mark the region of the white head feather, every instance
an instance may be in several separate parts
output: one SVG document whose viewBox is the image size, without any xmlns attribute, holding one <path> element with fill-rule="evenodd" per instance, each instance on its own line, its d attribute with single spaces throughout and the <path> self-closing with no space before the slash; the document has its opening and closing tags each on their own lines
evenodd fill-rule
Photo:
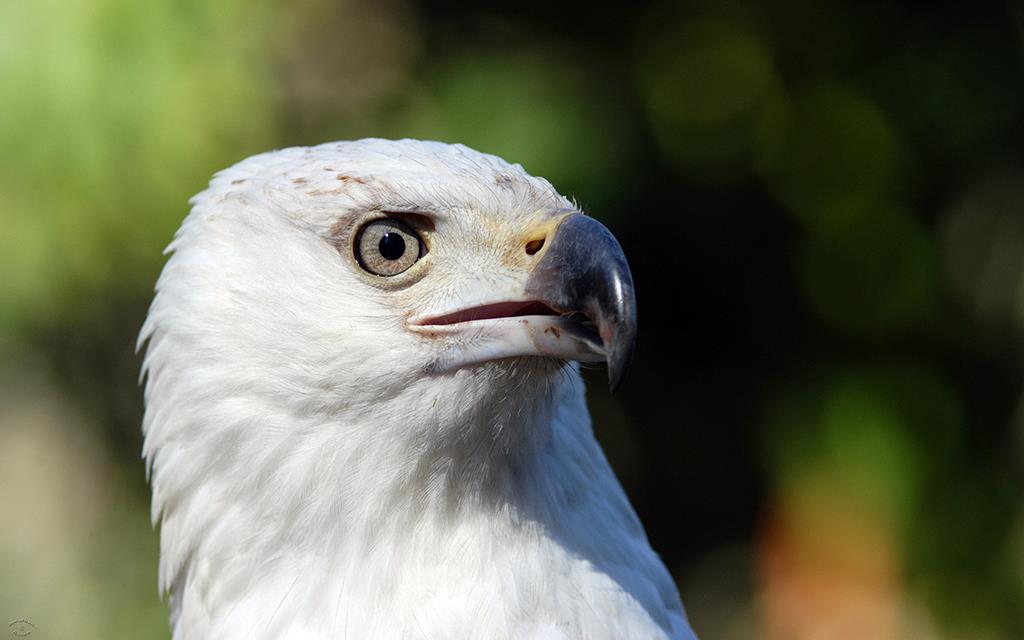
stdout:
<svg viewBox="0 0 1024 640">
<path fill-rule="evenodd" d="M 547 182 L 501 160 L 457 145 L 412 141 L 364 140 L 277 151 L 250 158 L 217 175 L 201 195 L 173 241 L 139 344 L 148 340 L 144 456 L 152 474 L 154 522 L 161 522 L 160 588 L 169 591 L 174 638 L 691 638 L 672 580 L 654 552 L 593 436 L 576 365 L 548 358 L 507 358 L 438 372 L 436 362 L 453 341 L 409 331 L 407 319 L 463 307 L 520 288 L 531 268 L 529 257 L 518 249 L 529 230 L 574 207 Z M 352 258 L 351 243 L 360 224 L 382 212 L 431 212 L 430 253 L 394 283 L 363 272 Z"/>
</svg>

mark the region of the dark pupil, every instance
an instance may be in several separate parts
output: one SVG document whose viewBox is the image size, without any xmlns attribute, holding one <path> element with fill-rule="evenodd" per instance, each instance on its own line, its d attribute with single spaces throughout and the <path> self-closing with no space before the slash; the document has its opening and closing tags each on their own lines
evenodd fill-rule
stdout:
<svg viewBox="0 0 1024 640">
<path fill-rule="evenodd" d="M 379 250 L 381 255 L 386 259 L 391 261 L 399 259 L 404 253 L 406 248 L 405 240 L 399 233 L 389 232 L 382 236 L 379 243 Z"/>
</svg>

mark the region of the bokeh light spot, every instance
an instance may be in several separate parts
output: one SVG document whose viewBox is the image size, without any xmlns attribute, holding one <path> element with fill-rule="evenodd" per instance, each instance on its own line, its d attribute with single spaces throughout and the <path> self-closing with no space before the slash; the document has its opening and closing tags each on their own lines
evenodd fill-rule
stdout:
<svg viewBox="0 0 1024 640">
<path fill-rule="evenodd" d="M 735 24 L 708 20 L 681 24 L 654 39 L 643 53 L 640 76 L 649 108 L 656 117 L 671 123 L 701 125 L 732 119 L 750 110 L 775 81 L 775 72 L 771 52 L 756 34 Z"/>
<path fill-rule="evenodd" d="M 1024 252 L 1020 251 L 1024 243 L 1024 173 L 1008 172 L 986 177 L 970 187 L 951 208 L 943 220 L 941 236 L 944 264 L 954 292 L 965 308 L 977 318 L 988 323 L 1006 326 L 1014 323 L 1024 327 Z"/>
<path fill-rule="evenodd" d="M 798 281 L 806 301 L 817 315 L 831 327 L 849 333 L 864 335 L 880 335 L 904 329 L 925 318 L 933 306 L 936 288 L 935 256 L 930 235 L 912 215 L 894 206 L 874 211 L 872 215 L 841 231 L 817 233 L 806 237 L 798 251 L 796 265 Z"/>
<path fill-rule="evenodd" d="M 894 131 L 880 109 L 853 90 L 836 84 L 821 84 L 799 91 L 792 98 L 785 119 L 777 118 L 772 122 L 785 126 L 784 132 L 762 132 L 758 165 L 760 176 L 771 192 L 809 230 L 839 231 L 873 214 L 873 209 L 890 194 L 897 177 L 901 158 L 900 146 Z"/>
<path fill-rule="evenodd" d="M 668 156 L 690 177 L 725 179 L 743 175 L 752 155 L 755 120 L 769 98 L 781 96 L 771 51 L 756 32 L 741 25 L 717 20 L 700 20 L 676 24 L 646 35 L 641 40 L 638 73 L 639 85 L 657 141 Z"/>
<path fill-rule="evenodd" d="M 629 182 L 619 180 L 629 143 L 629 124 L 619 113 L 618 97 L 585 71 L 584 65 L 572 53 L 538 44 L 534 47 L 485 52 L 449 58 L 428 72 L 424 92 L 396 112 L 384 126 L 386 134 L 461 143 L 523 165 L 531 173 L 544 176 L 565 194 L 586 193 L 588 206 L 595 207 L 629 195 Z"/>
</svg>

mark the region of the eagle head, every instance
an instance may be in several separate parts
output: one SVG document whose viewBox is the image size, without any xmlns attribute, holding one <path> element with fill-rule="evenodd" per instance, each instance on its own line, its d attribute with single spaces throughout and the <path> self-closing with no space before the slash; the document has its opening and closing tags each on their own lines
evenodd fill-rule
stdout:
<svg viewBox="0 0 1024 640">
<path fill-rule="evenodd" d="M 456 144 L 371 139 L 276 151 L 252 157 L 218 174 L 201 194 L 173 240 L 139 344 L 146 344 L 144 450 L 153 488 L 153 520 L 161 523 L 161 588 L 168 591 L 176 637 L 284 636 L 282 630 L 340 630 L 336 612 L 342 608 L 353 637 L 399 637 L 413 625 L 418 607 L 451 606 L 413 595 L 423 582 L 451 577 L 452 598 L 470 591 L 448 573 L 458 567 L 502 593 L 516 572 L 541 570 L 492 555 L 498 540 L 507 540 L 509 558 L 562 541 L 572 552 L 546 559 L 594 568 L 594 590 L 606 579 L 661 629 L 673 627 L 663 601 L 678 602 L 671 585 L 591 434 L 577 362 L 607 361 L 611 385 L 617 387 L 630 356 L 636 331 L 634 290 L 626 260 L 615 238 L 545 181 L 499 159 Z M 636 544 L 658 578 L 654 587 L 630 578 L 636 553 Z M 389 602 L 412 601 L 413 618 L 372 613 L 385 594 Z M 485 617 L 468 637 L 505 637 L 513 622 L 489 623 Z"/>
</svg>

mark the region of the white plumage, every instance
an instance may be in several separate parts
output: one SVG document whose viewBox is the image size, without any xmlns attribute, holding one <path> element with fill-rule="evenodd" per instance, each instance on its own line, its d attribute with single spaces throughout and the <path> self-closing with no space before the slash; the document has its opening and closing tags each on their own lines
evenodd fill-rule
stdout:
<svg viewBox="0 0 1024 640">
<path fill-rule="evenodd" d="M 543 180 L 528 175 L 519 167 L 457 145 L 413 141 L 365 140 L 275 151 L 250 158 L 217 175 L 199 196 L 174 240 L 140 339 L 145 349 L 145 453 L 153 488 L 152 518 L 161 524 L 160 588 L 168 592 L 175 639 L 292 638 L 562 639 L 693 638 L 673 582 L 645 537 L 644 531 L 592 434 L 576 359 L 591 359 L 604 348 L 577 336 L 563 336 L 555 317 L 436 318 L 482 305 L 528 299 L 530 277 L 575 207 Z M 372 275 L 352 249 L 368 220 L 403 219 L 424 238 L 424 256 L 394 278 Z M 538 233 L 548 244 L 535 254 L 522 249 Z"/>
</svg>

